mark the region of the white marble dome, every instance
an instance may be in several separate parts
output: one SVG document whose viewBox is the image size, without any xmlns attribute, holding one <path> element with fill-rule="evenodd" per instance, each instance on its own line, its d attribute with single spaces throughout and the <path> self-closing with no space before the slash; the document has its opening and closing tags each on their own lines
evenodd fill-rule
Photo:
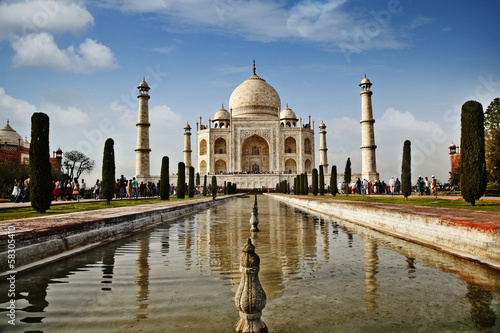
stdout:
<svg viewBox="0 0 500 333">
<path fill-rule="evenodd" d="M 217 120 L 230 120 L 230 116 L 229 112 L 226 109 L 222 108 L 216 112 L 213 119 L 214 121 Z"/>
<path fill-rule="evenodd" d="M 280 119 L 292 119 L 297 120 L 295 112 L 287 106 L 287 107 L 280 112 Z"/>
<path fill-rule="evenodd" d="M 19 143 L 24 144 L 24 140 L 10 125 L 8 120 L 7 124 L 4 128 L 0 129 L 0 144 L 5 144 L 6 141 L 8 145 L 18 145 Z"/>
<path fill-rule="evenodd" d="M 281 106 L 280 97 L 274 88 L 254 72 L 251 76 L 236 88 L 231 95 L 229 103 L 229 107 L 232 113 L 232 116 L 236 118 L 241 117 L 251 117 L 272 118 L 279 117 L 279 113 Z"/>
</svg>

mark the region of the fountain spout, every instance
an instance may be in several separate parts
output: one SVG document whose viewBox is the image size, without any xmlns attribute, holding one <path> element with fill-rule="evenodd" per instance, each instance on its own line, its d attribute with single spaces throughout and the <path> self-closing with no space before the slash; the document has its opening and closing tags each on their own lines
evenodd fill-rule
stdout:
<svg viewBox="0 0 500 333">
<path fill-rule="evenodd" d="M 255 199 L 253 208 L 252 215 L 250 219 L 251 229 L 249 230 L 253 232 L 257 232 L 259 231 L 258 226 L 257 228 L 259 222 L 258 217 L 258 216 L 257 195 L 255 193 Z"/>
<path fill-rule="evenodd" d="M 240 258 L 240 263 L 241 281 L 235 296 L 235 304 L 239 311 L 240 319 L 235 328 L 237 333 L 268 333 L 268 328 L 261 319 L 262 311 L 266 304 L 267 300 L 266 294 L 261 285 L 258 277 L 258 273 L 260 269 L 260 258 L 255 252 L 255 247 L 249 238 L 247 243 L 242 249 L 243 253 Z"/>
</svg>

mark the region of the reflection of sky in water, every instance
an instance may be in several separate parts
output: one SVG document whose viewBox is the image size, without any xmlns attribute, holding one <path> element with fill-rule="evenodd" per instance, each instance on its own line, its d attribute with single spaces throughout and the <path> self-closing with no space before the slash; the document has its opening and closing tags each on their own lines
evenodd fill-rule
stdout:
<svg viewBox="0 0 500 333">
<path fill-rule="evenodd" d="M 239 317 L 233 300 L 239 281 L 239 256 L 247 238 L 251 237 L 261 259 L 260 280 L 267 295 L 268 302 L 262 317 L 272 332 L 316 332 L 459 331 L 500 331 L 500 272 L 465 260 L 397 239 L 351 224 L 322 218 L 302 213 L 267 197 L 259 196 L 259 233 L 251 233 L 249 221 L 253 205 L 253 198 L 240 199 L 133 236 L 29 272 L 17 277 L 17 324 L 14 328 L 6 323 L 7 285 L 4 281 L 0 286 L 0 301 L 4 319 L 0 321 L 0 332 L 38 331 L 43 332 L 183 332 L 187 331 L 232 332 Z"/>
</svg>

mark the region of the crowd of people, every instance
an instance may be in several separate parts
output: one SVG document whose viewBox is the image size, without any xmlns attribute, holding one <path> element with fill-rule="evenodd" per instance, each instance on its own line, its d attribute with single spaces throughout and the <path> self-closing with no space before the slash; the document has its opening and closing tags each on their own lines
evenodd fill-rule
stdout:
<svg viewBox="0 0 500 333">
<path fill-rule="evenodd" d="M 343 194 L 362 194 L 366 195 L 375 194 L 401 194 L 401 181 L 397 178 L 391 177 L 388 183 L 377 180 L 373 181 L 365 179 L 362 180 L 359 178 L 349 184 L 342 182 L 338 182 L 337 187 L 338 193 Z M 437 182 L 435 176 L 433 175 L 429 181 L 428 177 L 423 178 L 419 176 L 416 183 L 412 187 L 413 193 L 421 195 L 436 195 L 437 189 Z"/>
<path fill-rule="evenodd" d="M 53 198 L 55 201 L 60 200 L 76 200 L 85 198 L 102 199 L 102 187 L 99 178 L 94 185 L 89 188 L 83 178 L 80 183 L 76 177 L 73 180 L 69 179 L 64 180 L 60 179 L 53 183 Z M 342 182 L 337 183 L 337 189 L 339 194 L 361 194 L 365 195 L 378 194 L 401 194 L 401 181 L 397 178 L 391 177 L 388 183 L 377 180 L 373 181 L 359 178 L 349 184 Z M 138 182 L 135 177 L 127 179 L 122 175 L 115 182 L 115 186 L 114 195 L 116 199 L 132 198 L 157 197 L 160 195 L 160 182 Z M 17 203 L 30 201 L 30 193 L 29 186 L 30 178 L 27 176 L 15 180 L 12 191 L 12 200 Z M 419 176 L 415 184 L 413 184 L 413 193 L 421 195 L 436 195 L 437 189 L 437 182 L 434 174 L 430 180 L 426 177 Z M 176 195 L 176 187 L 170 183 L 170 195 Z M 195 186 L 195 194 L 199 194 L 203 191 L 203 187 Z M 327 192 L 331 192 L 328 187 Z"/>
</svg>

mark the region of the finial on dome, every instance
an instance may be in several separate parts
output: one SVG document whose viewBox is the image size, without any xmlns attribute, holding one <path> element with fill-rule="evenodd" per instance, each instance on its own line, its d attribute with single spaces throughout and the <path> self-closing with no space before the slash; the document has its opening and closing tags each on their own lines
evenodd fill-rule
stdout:
<svg viewBox="0 0 500 333">
<path fill-rule="evenodd" d="M 7 125 L 9 125 L 9 119 L 7 119 Z"/>
<path fill-rule="evenodd" d="M 255 60 L 253 60 L 253 74 L 256 74 L 256 71 Z"/>
<path fill-rule="evenodd" d="M 222 102 L 222 109 L 224 109 L 224 106 Z"/>
<path fill-rule="evenodd" d="M 364 73 L 364 78 L 366 78 L 366 73 Z"/>
<path fill-rule="evenodd" d="M 288 103 L 286 103 L 286 108 L 288 108 Z"/>
</svg>

